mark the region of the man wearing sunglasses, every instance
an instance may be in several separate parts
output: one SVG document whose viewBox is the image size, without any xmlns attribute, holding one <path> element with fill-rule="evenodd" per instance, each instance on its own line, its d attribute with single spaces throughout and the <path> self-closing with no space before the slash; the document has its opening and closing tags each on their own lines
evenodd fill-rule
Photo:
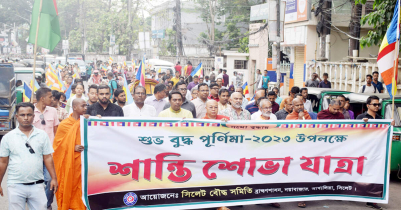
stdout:
<svg viewBox="0 0 401 210">
<path fill-rule="evenodd" d="M 9 209 L 24 209 L 27 204 L 29 209 L 47 209 L 47 200 L 44 185 L 43 167 L 45 166 L 49 172 L 51 177 L 50 188 L 51 192 L 56 192 L 58 187 L 56 173 L 52 156 L 53 150 L 48 136 L 46 132 L 33 126 L 34 116 L 34 104 L 23 102 L 16 105 L 16 115 L 19 126 L 4 136 L 0 144 L 0 195 L 3 196 L 3 190 L 1 187 L 1 183 L 8 166 L 8 178 L 7 182 L 8 190 Z"/>
<path fill-rule="evenodd" d="M 34 114 L 34 118 L 33 125 L 37 128 L 42 130 L 46 132 L 50 140 L 50 145 L 52 146 L 57 129 L 60 122 L 58 116 L 57 109 L 51 107 L 53 100 L 53 96 L 50 88 L 43 87 L 36 90 L 36 96 L 37 102 L 35 106 Z M 46 188 L 45 190 L 48 202 L 46 207 L 51 210 L 51 205 L 53 202 L 54 192 L 50 191 L 50 184 L 51 178 L 48 171 L 44 167 L 44 177 Z"/>
</svg>

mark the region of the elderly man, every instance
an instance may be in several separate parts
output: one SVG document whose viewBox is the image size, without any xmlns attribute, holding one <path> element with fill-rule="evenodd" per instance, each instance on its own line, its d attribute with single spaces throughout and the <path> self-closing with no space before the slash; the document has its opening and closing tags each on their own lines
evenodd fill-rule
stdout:
<svg viewBox="0 0 401 210">
<path fill-rule="evenodd" d="M 156 110 L 156 117 L 162 111 L 164 107 L 167 102 L 164 100 L 163 100 L 166 96 L 166 85 L 160 83 L 156 85 L 154 89 L 154 95 L 147 98 L 146 97 L 145 104 L 147 104 L 153 106 Z"/>
<path fill-rule="evenodd" d="M 228 108 L 230 106 L 228 102 L 230 97 L 230 93 L 229 93 L 228 89 L 220 89 L 219 94 L 219 98 L 220 100 L 218 102 L 218 110 L 219 112 L 224 110 Z"/>
<path fill-rule="evenodd" d="M 311 120 L 311 118 L 307 111 L 304 109 L 304 105 L 302 100 L 298 98 L 295 98 L 292 102 L 293 106 L 293 110 L 292 113 L 288 114 L 286 118 L 286 120 Z"/>
<path fill-rule="evenodd" d="M 325 110 L 320 111 L 317 116 L 318 119 L 345 119 L 343 114 L 342 114 L 340 110 L 341 102 L 338 100 L 331 100 L 330 105 L 329 103 L 329 108 Z"/>
<path fill-rule="evenodd" d="M 275 114 L 278 120 L 285 120 L 288 114 L 292 112 L 293 110 L 292 99 L 290 98 L 286 98 L 283 100 L 284 106 L 284 108 L 277 112 Z"/>
<path fill-rule="evenodd" d="M 85 148 L 81 145 L 80 124 L 80 116 L 84 115 L 87 110 L 86 100 L 79 98 L 73 100 L 72 105 L 73 113 L 66 119 L 61 122 L 54 141 L 53 147 L 55 151 L 53 155 L 54 159 L 56 173 L 58 178 L 60 188 L 56 194 L 58 209 L 62 210 L 69 209 L 85 210 L 86 208 L 82 201 L 81 176 L 81 153 Z"/>
<path fill-rule="evenodd" d="M 257 103 L 259 98 L 267 96 L 264 94 L 266 94 L 265 90 L 262 88 L 260 89 L 258 89 L 255 94 L 254 98 L 254 102 L 250 104 L 247 105 L 245 109 L 251 113 L 249 114 L 252 114 L 258 111 L 259 111 L 258 105 Z"/>
<path fill-rule="evenodd" d="M 168 109 L 162 111 L 158 116 L 159 117 L 179 118 L 193 118 L 193 116 L 191 112 L 185 109 L 182 109 L 181 106 L 183 103 L 184 99 L 183 95 L 179 92 L 178 91 L 174 91 L 169 94 L 169 100 L 171 107 Z"/>
<path fill-rule="evenodd" d="M 271 100 L 265 97 L 262 97 L 258 99 L 259 101 L 258 100 L 259 111 L 251 115 L 251 119 L 254 120 L 277 120 L 277 117 L 272 112 L 272 104 Z"/>
<path fill-rule="evenodd" d="M 181 81 L 176 84 L 175 89 L 181 93 L 183 95 L 184 99 L 183 103 L 181 106 L 181 108 L 185 109 L 191 112 L 193 116 L 193 118 L 196 118 L 196 110 L 195 106 L 192 102 L 187 99 L 187 92 L 188 94 L 187 86 L 185 82 L 184 82 Z M 168 103 L 164 106 L 164 110 L 165 110 L 171 107 L 170 103 Z M 191 91 L 194 90 L 193 88 Z"/>
<path fill-rule="evenodd" d="M 201 119 L 209 119 L 222 120 L 224 121 L 229 120 L 229 117 L 222 115 L 218 115 L 219 110 L 218 109 L 218 102 L 217 102 L 214 100 L 210 100 L 206 102 L 206 110 L 207 112 L 205 117 Z"/>
<path fill-rule="evenodd" d="M 142 86 L 138 86 L 136 87 L 135 87 L 132 94 L 134 101 L 134 103 L 128 105 L 123 107 L 124 117 L 141 118 L 156 117 L 156 109 L 152 106 L 144 103 L 144 102 L 146 98 L 146 88 Z"/>
<path fill-rule="evenodd" d="M 241 87 L 237 87 L 235 90 L 235 92 L 241 93 L 243 97 L 242 106 L 243 109 L 245 109 L 249 102 L 248 99 L 245 98 L 243 88 Z"/>
<path fill-rule="evenodd" d="M 196 118 L 198 119 L 202 119 L 206 114 L 206 102 L 208 101 L 209 89 L 208 85 L 205 83 L 203 83 L 198 85 L 198 97 L 192 101 L 195 106 L 196 110 Z"/>
<path fill-rule="evenodd" d="M 226 116 L 230 118 L 230 120 L 250 120 L 251 118 L 251 113 L 250 115 L 249 111 L 245 110 L 242 109 L 242 98 L 243 100 L 242 94 L 236 92 L 231 95 L 230 100 L 231 106 L 228 108 L 218 113 L 221 115 L 222 115 Z"/>
</svg>

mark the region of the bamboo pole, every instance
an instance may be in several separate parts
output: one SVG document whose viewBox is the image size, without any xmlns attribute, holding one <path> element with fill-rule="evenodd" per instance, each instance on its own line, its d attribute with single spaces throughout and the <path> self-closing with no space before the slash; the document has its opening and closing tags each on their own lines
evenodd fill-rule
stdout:
<svg viewBox="0 0 401 210">
<path fill-rule="evenodd" d="M 37 48 L 38 32 L 39 32 L 40 20 L 41 13 L 43 0 L 40 0 L 40 5 L 38 17 L 36 32 L 34 48 L 34 57 L 33 70 L 33 84 L 32 89 L 31 102 L 33 101 L 34 93 L 35 81 L 34 81 L 36 78 L 35 79 L 36 67 L 36 60 Z"/>
</svg>

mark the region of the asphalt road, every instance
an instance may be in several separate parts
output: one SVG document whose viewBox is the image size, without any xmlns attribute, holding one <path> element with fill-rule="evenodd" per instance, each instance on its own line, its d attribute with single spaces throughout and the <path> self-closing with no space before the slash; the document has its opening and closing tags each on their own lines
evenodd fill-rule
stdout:
<svg viewBox="0 0 401 210">
<path fill-rule="evenodd" d="M 366 207 L 364 203 L 359 202 L 343 201 L 337 201 L 326 200 L 322 201 L 313 201 L 307 202 L 307 209 L 314 210 L 365 210 L 370 208 Z M 401 209 L 401 180 L 399 180 L 395 177 L 392 177 L 390 183 L 390 196 L 388 204 L 380 205 L 386 209 L 393 210 L 397 210 Z M 273 209 L 277 209 L 267 205 L 248 205 L 250 206 L 236 207 L 230 207 L 231 210 L 256 210 Z M 6 176 L 1 186 L 5 192 L 4 197 L 0 197 L 0 210 L 8 210 L 8 206 L 7 193 L 6 182 L 7 178 Z M 291 202 L 287 203 L 281 203 L 281 208 L 286 210 L 290 209 L 294 209 L 298 210 L 301 209 L 297 207 L 297 202 Z M 57 209 L 56 201 L 52 204 L 53 210 Z"/>
</svg>

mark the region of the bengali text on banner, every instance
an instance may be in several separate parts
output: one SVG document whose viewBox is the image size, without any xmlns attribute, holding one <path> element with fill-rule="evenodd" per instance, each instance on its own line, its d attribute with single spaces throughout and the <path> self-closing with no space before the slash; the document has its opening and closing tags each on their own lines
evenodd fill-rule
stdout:
<svg viewBox="0 0 401 210">
<path fill-rule="evenodd" d="M 138 208 L 145 209 L 189 209 L 280 202 L 318 200 L 326 199 L 381 203 L 387 203 L 389 194 L 389 162 L 392 132 L 391 120 L 349 121 L 237 121 L 227 122 L 199 120 L 153 119 L 145 120 L 121 118 L 92 118 L 87 119 L 81 118 L 81 139 L 85 149 L 82 155 L 82 177 L 83 201 L 89 210 Z"/>
</svg>

